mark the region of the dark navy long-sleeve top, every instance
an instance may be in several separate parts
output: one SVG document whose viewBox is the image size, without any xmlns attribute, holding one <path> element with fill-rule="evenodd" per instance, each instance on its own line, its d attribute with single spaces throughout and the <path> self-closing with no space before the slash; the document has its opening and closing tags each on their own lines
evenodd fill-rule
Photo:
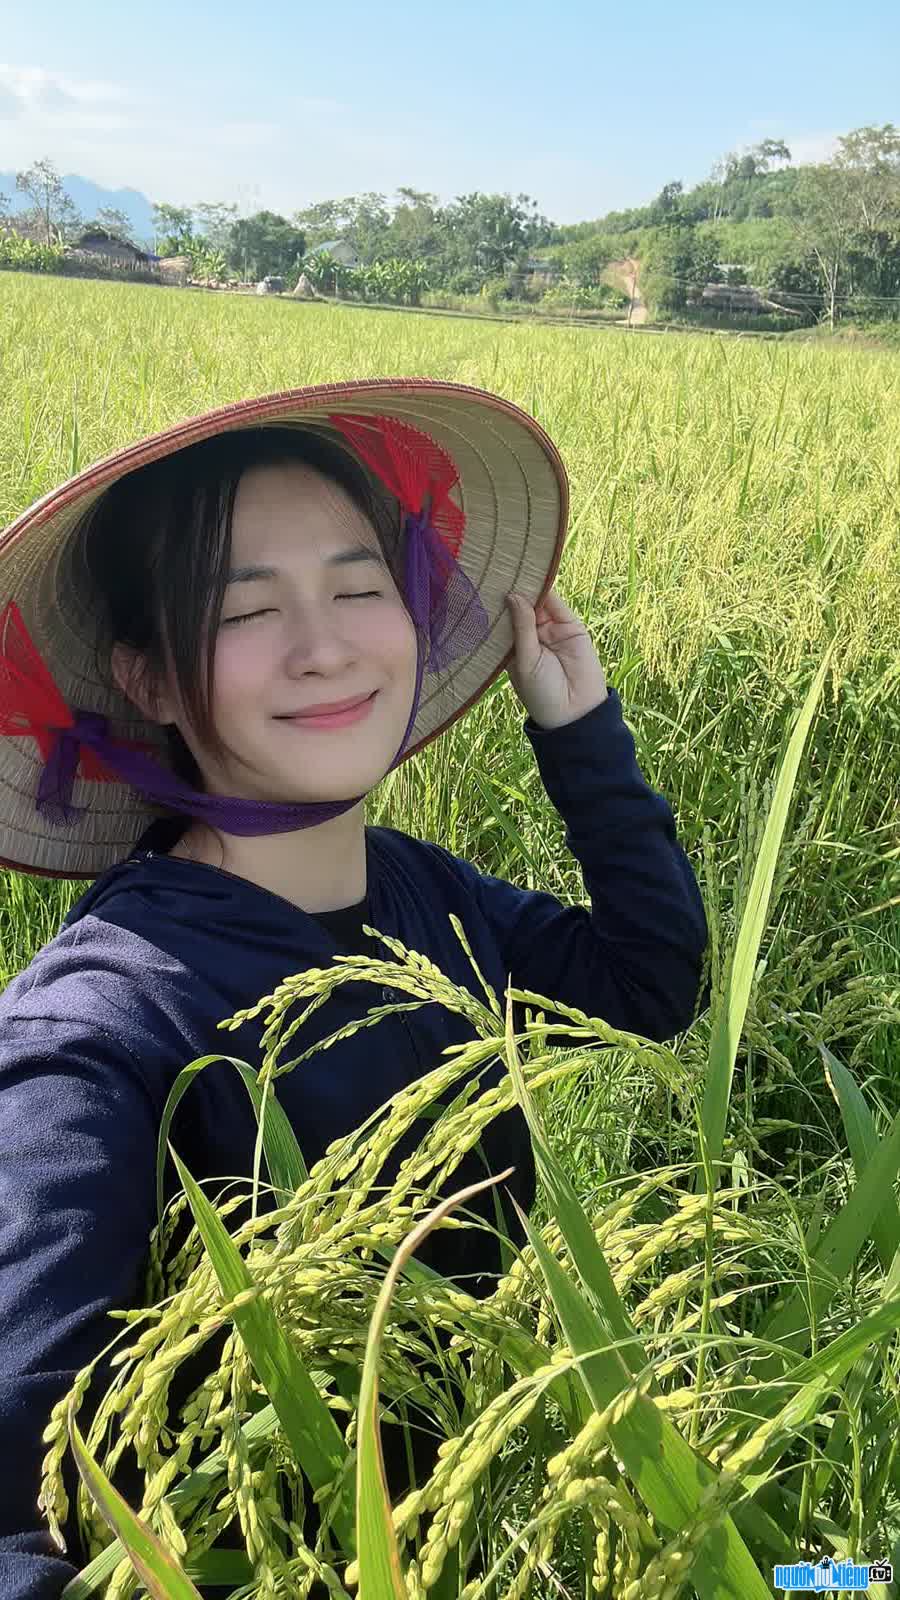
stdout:
<svg viewBox="0 0 900 1600">
<path fill-rule="evenodd" d="M 391 828 L 366 827 L 367 894 L 360 906 L 315 915 L 240 876 L 168 855 L 187 819 L 159 819 L 141 836 L 131 854 L 90 885 L 52 938 L 0 996 L 0 1592 L 5 1600 L 56 1600 L 81 1563 L 70 1513 L 65 1557 L 56 1550 L 37 1505 L 45 1428 L 52 1408 L 119 1327 L 106 1312 L 140 1303 L 155 1212 L 155 1163 L 161 1112 L 178 1070 L 199 1055 L 222 1051 L 259 1065 L 262 1018 L 224 1035 L 215 1024 L 254 1004 L 284 979 L 343 953 L 371 952 L 391 960 L 390 949 L 361 935 L 363 921 L 429 957 L 454 982 L 485 998 L 448 918 L 459 917 L 481 971 L 502 1002 L 510 981 L 657 1042 L 669 1040 L 689 1026 L 708 995 L 698 993 L 708 930 L 699 888 L 668 803 L 642 777 L 615 688 L 604 703 L 565 727 L 549 731 L 523 721 L 545 789 L 565 825 L 566 845 L 580 865 L 590 909 L 484 874 L 440 846 Z M 310 1167 L 332 1140 L 356 1127 L 395 1092 L 439 1064 L 444 1047 L 476 1037 L 471 1023 L 431 1003 L 362 1030 L 277 1079 L 276 1090 Z M 248 1095 L 235 1069 L 221 1062 L 200 1073 L 178 1108 L 169 1137 L 196 1179 L 251 1175 L 256 1126 Z M 507 1186 L 526 1212 L 534 1197 L 534 1168 L 524 1120 L 516 1109 L 493 1121 L 481 1140 L 491 1172 L 516 1167 Z M 441 1229 L 431 1237 L 431 1265 L 472 1287 L 469 1274 L 500 1270 L 487 1232 Z M 302 1025 L 297 1053 L 382 1001 L 372 983 L 347 981 Z M 485 1176 L 474 1154 L 458 1167 L 446 1192 Z M 168 1160 L 167 1195 L 178 1188 Z"/>
</svg>

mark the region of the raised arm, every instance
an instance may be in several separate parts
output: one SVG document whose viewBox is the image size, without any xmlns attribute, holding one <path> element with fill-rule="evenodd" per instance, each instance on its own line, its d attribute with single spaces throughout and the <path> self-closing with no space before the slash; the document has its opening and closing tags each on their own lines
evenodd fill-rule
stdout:
<svg viewBox="0 0 900 1600">
<path fill-rule="evenodd" d="M 708 996 L 700 994 L 700 978 L 708 928 L 699 888 L 688 857 L 677 839 L 674 815 L 667 800 L 648 785 L 636 762 L 634 740 L 623 719 L 619 693 L 610 686 L 607 699 L 572 723 L 552 730 L 540 729 L 529 716 L 524 723 L 548 797 L 566 824 L 566 846 L 579 863 L 590 906 L 565 906 L 550 893 L 525 889 L 477 871 L 467 862 L 442 852 L 461 877 L 490 924 L 514 984 L 572 1005 L 617 1027 L 662 1042 L 688 1027 Z"/>
</svg>

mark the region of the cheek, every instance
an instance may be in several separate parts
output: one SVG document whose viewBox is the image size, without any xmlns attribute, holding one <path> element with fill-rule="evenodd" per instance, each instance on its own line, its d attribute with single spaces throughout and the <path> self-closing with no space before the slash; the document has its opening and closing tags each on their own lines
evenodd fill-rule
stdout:
<svg viewBox="0 0 900 1600">
<path fill-rule="evenodd" d="M 416 632 L 412 620 L 399 599 L 395 605 L 387 608 L 378 616 L 373 616 L 371 620 L 372 636 L 378 638 L 384 649 L 396 658 L 403 659 L 411 656 L 415 662 L 416 652 Z"/>
<path fill-rule="evenodd" d="M 344 620 L 344 636 L 349 654 L 356 651 L 360 659 L 367 658 L 374 667 L 380 665 L 393 673 L 404 670 L 411 656 L 414 669 L 416 657 L 416 634 L 414 625 L 401 600 L 392 599 L 360 600 L 357 605 L 347 601 L 348 615 Z"/>
<path fill-rule="evenodd" d="M 276 663 L 273 638 L 267 629 L 252 623 L 226 631 L 218 641 L 215 655 L 213 685 L 214 698 L 217 705 L 235 705 L 257 697 L 260 686 L 272 676 Z"/>
</svg>

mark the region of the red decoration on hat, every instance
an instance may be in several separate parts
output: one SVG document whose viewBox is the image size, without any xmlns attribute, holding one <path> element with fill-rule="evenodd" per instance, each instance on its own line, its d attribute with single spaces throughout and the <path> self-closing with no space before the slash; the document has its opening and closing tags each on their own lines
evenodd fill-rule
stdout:
<svg viewBox="0 0 900 1600">
<path fill-rule="evenodd" d="M 53 751 L 58 733 L 73 728 L 75 716 L 62 697 L 28 632 L 17 603 L 11 600 L 0 614 L 0 736 L 33 736 L 38 743 L 43 762 L 47 763 Z M 86 780 L 122 783 L 121 777 L 109 768 L 94 751 L 82 744 L 79 753 L 79 775 Z M 157 753 L 155 746 L 145 742 L 111 739 L 111 745 Z"/>
<path fill-rule="evenodd" d="M 466 519 L 464 512 L 450 497 L 451 490 L 458 484 L 459 474 L 449 454 L 428 435 L 410 424 L 383 415 L 329 414 L 328 420 L 341 432 L 356 452 L 378 476 L 408 513 L 419 516 L 429 496 L 428 519 L 456 560 L 461 546 Z"/>
</svg>

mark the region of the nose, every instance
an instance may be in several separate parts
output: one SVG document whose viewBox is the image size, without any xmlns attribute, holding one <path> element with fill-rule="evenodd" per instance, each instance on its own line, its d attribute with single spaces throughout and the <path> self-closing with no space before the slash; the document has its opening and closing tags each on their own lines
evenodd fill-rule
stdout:
<svg viewBox="0 0 900 1600">
<path fill-rule="evenodd" d="M 289 675 L 302 675 L 310 671 L 333 672 L 354 659 L 358 652 L 347 616 L 337 617 L 331 610 L 310 604 L 298 611 L 291 621 L 285 663 Z"/>
</svg>

